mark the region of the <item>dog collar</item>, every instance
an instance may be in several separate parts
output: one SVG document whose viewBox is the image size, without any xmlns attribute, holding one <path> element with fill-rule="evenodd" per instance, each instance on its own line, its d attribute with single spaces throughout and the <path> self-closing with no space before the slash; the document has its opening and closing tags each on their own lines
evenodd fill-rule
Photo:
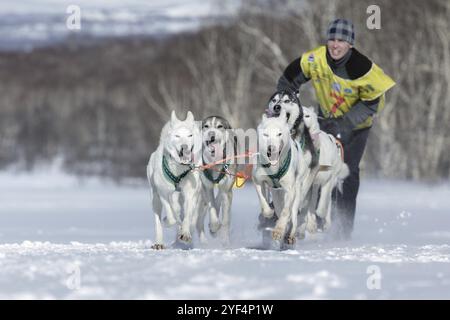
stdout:
<svg viewBox="0 0 450 320">
<path fill-rule="evenodd" d="M 228 162 L 222 164 L 222 169 L 219 171 L 217 172 L 220 172 L 219 176 L 215 179 L 213 178 L 212 173 L 213 170 L 209 169 L 207 169 L 203 170 L 203 173 L 206 178 L 214 184 L 218 184 L 224 177 L 227 172 L 228 174 L 228 168 L 230 164 L 229 160 Z M 224 158 L 226 154 L 226 149 L 224 147 L 223 152 Z M 204 166 L 206 164 L 202 154 L 202 160 Z M 222 159 L 225 160 L 225 159 L 226 158 Z M 235 151 L 236 153 L 236 148 Z"/>
<path fill-rule="evenodd" d="M 291 160 L 291 149 L 289 149 L 287 156 L 284 161 L 281 167 L 276 174 L 270 175 L 268 175 L 269 177 L 272 181 L 274 188 L 281 188 L 281 186 L 279 182 L 280 180 L 285 174 L 288 170 Z"/>
</svg>

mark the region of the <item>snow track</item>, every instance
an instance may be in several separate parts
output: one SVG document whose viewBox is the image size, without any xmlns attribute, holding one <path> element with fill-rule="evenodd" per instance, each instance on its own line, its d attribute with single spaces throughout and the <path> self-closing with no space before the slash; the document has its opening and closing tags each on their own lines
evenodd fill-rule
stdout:
<svg viewBox="0 0 450 320">
<path fill-rule="evenodd" d="M 46 183 L 40 183 L 44 177 L 38 174 L 23 176 L 0 174 L 0 299 L 311 299 L 344 298 L 357 299 L 450 298 L 450 248 L 448 231 L 450 227 L 448 185 L 430 187 L 425 185 L 386 181 L 369 181 L 362 184 L 355 231 L 352 242 L 333 242 L 320 235 L 298 242 L 294 250 L 276 251 L 253 249 L 260 245 L 260 235 L 256 230 L 258 207 L 255 190 L 250 186 L 236 192 L 233 206 L 232 229 L 233 240 L 230 248 L 223 248 L 217 239 L 211 239 L 207 246 L 190 250 L 171 249 L 156 251 L 150 249 L 153 238 L 153 224 L 148 188 L 144 185 L 119 187 L 102 181 L 85 181 L 81 184 L 71 177 L 45 173 Z M 373 268 L 380 272 L 379 289 L 369 289 Z M 174 238 L 174 231 L 170 230 L 164 238 L 169 246 Z"/>
</svg>

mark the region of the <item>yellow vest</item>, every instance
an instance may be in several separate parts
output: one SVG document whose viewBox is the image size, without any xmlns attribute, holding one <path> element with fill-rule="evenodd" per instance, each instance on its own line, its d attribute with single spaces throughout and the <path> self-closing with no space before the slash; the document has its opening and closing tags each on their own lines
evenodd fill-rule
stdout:
<svg viewBox="0 0 450 320">
<path fill-rule="evenodd" d="M 364 75 L 354 80 L 344 79 L 334 74 L 327 62 L 326 55 L 326 46 L 322 46 L 305 53 L 301 56 L 300 66 L 305 76 L 311 79 L 321 110 L 325 117 L 340 117 L 347 113 L 358 100 L 368 101 L 380 98 L 378 106 L 378 112 L 384 108 L 385 96 L 385 92 L 394 86 L 395 82 L 383 72 L 384 71 L 373 62 L 371 69 Z M 356 129 L 366 128 L 372 126 L 373 118 L 369 117 L 367 120 L 357 126 Z"/>
</svg>

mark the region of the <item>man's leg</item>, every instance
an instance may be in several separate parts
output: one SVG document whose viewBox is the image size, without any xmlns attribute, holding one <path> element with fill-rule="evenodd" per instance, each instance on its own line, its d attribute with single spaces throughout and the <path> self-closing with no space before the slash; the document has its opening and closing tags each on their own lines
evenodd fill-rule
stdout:
<svg viewBox="0 0 450 320">
<path fill-rule="evenodd" d="M 359 165 L 363 155 L 370 129 L 371 128 L 354 131 L 347 145 L 344 145 L 344 162 L 348 165 L 350 173 L 343 183 L 342 193 L 337 190 L 333 192 L 335 200 L 334 202 L 336 207 L 333 211 L 334 215 L 332 219 L 336 221 L 340 227 L 342 234 L 341 234 L 345 239 L 349 239 L 353 230 L 356 205 L 356 200 L 359 188 Z"/>
</svg>

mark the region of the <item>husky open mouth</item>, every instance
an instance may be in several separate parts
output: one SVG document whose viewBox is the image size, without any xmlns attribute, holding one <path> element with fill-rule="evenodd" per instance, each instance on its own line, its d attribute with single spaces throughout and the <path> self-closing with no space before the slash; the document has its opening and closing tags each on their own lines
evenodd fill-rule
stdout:
<svg viewBox="0 0 450 320">
<path fill-rule="evenodd" d="M 210 140 L 206 140 L 205 143 L 206 146 L 211 156 L 211 157 L 215 157 L 217 153 L 218 154 L 219 154 L 219 150 L 220 144 L 218 140 L 216 139 L 212 139 Z"/>
<path fill-rule="evenodd" d="M 209 151 L 211 156 L 214 157 L 216 153 L 216 149 L 218 145 L 217 143 L 209 143 L 208 145 L 207 143 L 208 149 Z"/>
<path fill-rule="evenodd" d="M 278 163 L 279 159 L 280 159 L 282 150 L 283 150 L 284 144 L 282 141 L 281 143 L 277 149 L 273 148 L 271 147 L 273 146 L 268 146 L 266 154 L 270 164 L 273 165 L 277 163 Z M 279 151 L 276 151 L 277 150 Z"/>
<path fill-rule="evenodd" d="M 192 154 L 193 146 L 190 146 L 192 147 L 188 150 L 186 147 L 182 147 L 178 152 L 178 156 L 180 160 L 180 163 L 185 164 L 187 164 L 191 163 L 193 159 L 192 158 L 193 152 Z"/>
</svg>

